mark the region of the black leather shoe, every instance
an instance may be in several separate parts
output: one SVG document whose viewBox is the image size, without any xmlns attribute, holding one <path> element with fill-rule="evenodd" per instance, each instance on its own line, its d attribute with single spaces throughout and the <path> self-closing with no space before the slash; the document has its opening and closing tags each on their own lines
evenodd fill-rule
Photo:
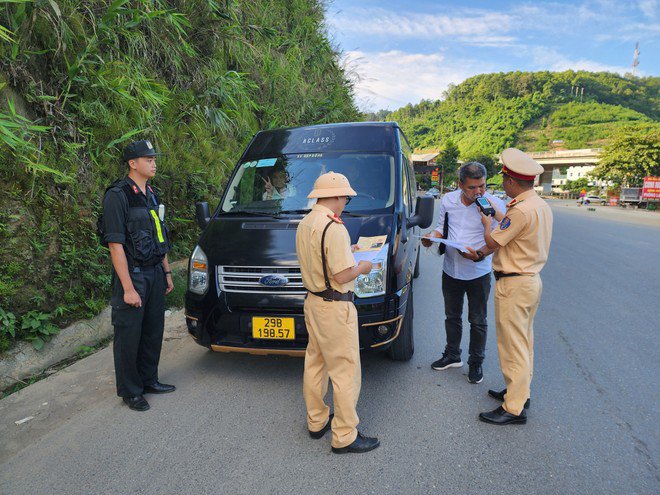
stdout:
<svg viewBox="0 0 660 495">
<path fill-rule="evenodd" d="M 488 390 L 488 394 L 489 396 L 498 400 L 502 402 L 504 402 L 504 396 L 506 393 L 507 389 L 503 389 L 502 391 Z M 530 407 L 530 399 L 527 399 L 527 400 L 524 405 L 524 409 L 529 409 Z"/>
<path fill-rule="evenodd" d="M 123 401 L 130 409 L 138 411 L 145 411 L 150 409 L 150 406 L 143 396 L 139 396 L 129 397 L 123 397 Z"/>
<path fill-rule="evenodd" d="M 331 428 L 331 423 L 334 415 L 330 414 L 328 420 L 326 424 L 322 429 L 318 431 L 314 431 L 308 430 L 309 432 L 310 437 L 314 439 L 319 439 L 323 437 Z"/>
<path fill-rule="evenodd" d="M 484 422 L 492 424 L 502 425 L 513 424 L 526 424 L 527 418 L 524 409 L 519 416 L 514 415 L 506 411 L 501 406 L 492 411 L 479 414 L 479 419 Z"/>
<path fill-rule="evenodd" d="M 144 386 L 144 393 L 161 394 L 170 393 L 176 390 L 175 385 L 163 384 L 159 382 L 156 383 L 149 385 Z"/>
<path fill-rule="evenodd" d="M 368 437 L 364 436 L 358 431 L 357 437 L 354 442 L 347 446 L 342 448 L 338 448 L 332 447 L 332 452 L 337 454 L 350 453 L 365 453 L 375 449 L 381 444 L 378 439 L 374 437 Z"/>
</svg>

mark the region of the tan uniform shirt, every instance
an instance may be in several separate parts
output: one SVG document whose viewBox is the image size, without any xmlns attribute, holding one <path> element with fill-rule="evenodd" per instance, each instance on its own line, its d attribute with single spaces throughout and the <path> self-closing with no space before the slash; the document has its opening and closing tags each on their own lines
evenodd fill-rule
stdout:
<svg viewBox="0 0 660 495">
<path fill-rule="evenodd" d="M 331 210 L 323 206 L 315 204 L 310 213 L 306 215 L 298 226 L 296 238 L 296 250 L 298 259 L 300 263 L 303 283 L 306 289 L 312 292 L 319 292 L 326 289 L 321 254 L 321 243 L 323 231 L 334 215 Z M 352 251 L 349 233 L 343 224 L 334 222 L 328 229 L 325 236 L 325 249 L 329 280 L 332 288 L 343 293 L 354 290 L 354 280 L 340 285 L 331 276 L 356 265 Z"/>
<path fill-rule="evenodd" d="M 499 225 L 492 233 L 492 238 L 501 246 L 496 252 L 493 259 L 493 270 L 508 273 L 538 274 L 546 263 L 548 256 L 552 233 L 553 216 L 549 206 L 533 189 L 519 195 L 509 203 L 505 218 L 501 221 Z"/>
</svg>

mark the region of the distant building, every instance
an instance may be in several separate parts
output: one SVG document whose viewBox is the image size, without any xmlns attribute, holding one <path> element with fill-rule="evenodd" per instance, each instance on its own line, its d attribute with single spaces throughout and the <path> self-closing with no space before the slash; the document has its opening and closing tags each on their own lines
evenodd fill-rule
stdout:
<svg viewBox="0 0 660 495">
<path fill-rule="evenodd" d="M 562 168 L 557 168 L 553 169 L 552 180 L 552 188 L 561 188 L 561 186 L 566 184 L 570 181 L 575 181 L 582 178 L 586 178 L 589 180 L 588 185 L 592 187 L 606 188 L 612 186 L 612 182 L 599 180 L 593 178 L 589 175 L 596 167 L 593 165 L 584 165 L 580 166 L 571 166 L 563 169 L 567 173 L 561 174 Z"/>
<path fill-rule="evenodd" d="M 413 167 L 416 174 L 424 176 L 430 176 L 434 170 L 436 170 L 438 167 L 436 160 L 439 155 L 439 153 L 432 152 L 434 153 L 413 154 L 411 158 L 412 158 Z"/>
<path fill-rule="evenodd" d="M 423 154 L 412 154 L 412 160 L 414 168 L 417 169 L 417 167 L 436 167 L 436 160 L 440 153 L 425 153 Z"/>
</svg>

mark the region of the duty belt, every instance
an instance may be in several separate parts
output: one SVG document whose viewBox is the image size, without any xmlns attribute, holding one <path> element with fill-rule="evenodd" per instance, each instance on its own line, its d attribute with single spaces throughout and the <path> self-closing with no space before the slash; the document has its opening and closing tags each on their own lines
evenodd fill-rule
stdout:
<svg viewBox="0 0 660 495">
<path fill-rule="evenodd" d="M 501 278 L 507 277 L 522 276 L 522 274 L 518 273 L 506 273 L 499 271 L 495 271 L 493 272 L 496 280 L 498 280 Z"/>
<path fill-rule="evenodd" d="M 310 292 L 315 295 L 322 298 L 326 301 L 347 301 L 354 302 L 354 293 L 350 291 L 346 293 L 342 293 L 333 288 L 332 287 L 329 279 L 326 265 L 327 263 L 325 253 L 325 238 L 327 229 L 335 222 L 331 220 L 326 226 L 322 234 L 321 245 L 321 256 L 326 289 L 319 292 Z"/>
<path fill-rule="evenodd" d="M 328 289 L 318 292 L 309 292 L 319 297 L 321 297 L 326 301 L 347 301 L 354 302 L 354 294 L 351 290 L 346 293 L 342 293 L 334 289 Z"/>
</svg>

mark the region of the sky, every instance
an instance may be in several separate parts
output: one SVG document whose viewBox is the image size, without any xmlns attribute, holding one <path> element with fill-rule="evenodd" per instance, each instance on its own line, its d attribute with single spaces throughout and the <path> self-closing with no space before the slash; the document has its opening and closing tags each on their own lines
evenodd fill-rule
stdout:
<svg viewBox="0 0 660 495">
<path fill-rule="evenodd" d="M 330 37 L 342 52 L 341 62 L 355 84 L 358 107 L 363 111 L 392 110 L 425 99 L 441 99 L 449 84 L 458 84 L 469 77 L 483 73 L 516 71 L 569 70 L 607 71 L 623 74 L 631 72 L 635 43 L 639 42 L 639 63 L 636 74 L 640 76 L 660 76 L 660 0 L 626 0 L 518 1 L 497 0 L 485 1 L 401 0 L 328 0 L 326 16 Z"/>
</svg>

